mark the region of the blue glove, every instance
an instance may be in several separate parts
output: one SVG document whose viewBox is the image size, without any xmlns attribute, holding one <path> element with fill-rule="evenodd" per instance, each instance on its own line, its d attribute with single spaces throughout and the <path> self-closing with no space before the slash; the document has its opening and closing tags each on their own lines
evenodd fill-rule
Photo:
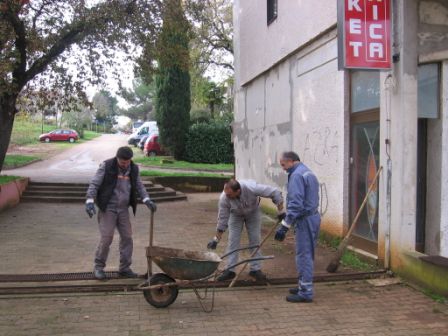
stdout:
<svg viewBox="0 0 448 336">
<path fill-rule="evenodd" d="M 289 229 L 288 227 L 282 224 L 277 230 L 275 235 L 274 239 L 278 241 L 282 241 L 284 240 Z"/>
<path fill-rule="evenodd" d="M 219 239 L 216 237 L 215 237 L 207 244 L 207 248 L 210 249 L 216 250 L 214 249 L 216 249 L 219 242 Z"/>
<path fill-rule="evenodd" d="M 90 218 L 92 218 L 96 213 L 95 207 L 94 203 L 90 202 L 88 203 L 86 203 L 85 206 L 86 211 Z"/>
<path fill-rule="evenodd" d="M 157 208 L 156 204 L 152 201 L 148 199 L 148 200 L 145 201 L 145 204 L 148 208 L 149 209 L 153 212 L 156 212 Z"/>
</svg>

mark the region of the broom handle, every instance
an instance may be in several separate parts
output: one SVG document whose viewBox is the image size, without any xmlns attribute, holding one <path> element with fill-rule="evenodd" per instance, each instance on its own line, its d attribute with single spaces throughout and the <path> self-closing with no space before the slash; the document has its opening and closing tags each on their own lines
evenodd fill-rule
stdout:
<svg viewBox="0 0 448 336">
<path fill-rule="evenodd" d="M 280 222 L 281 221 L 277 221 L 275 224 L 264 238 L 260 244 L 254 251 L 251 255 L 250 258 L 254 257 L 256 253 L 257 253 L 266 241 L 272 234 Z M 229 286 L 229 288 L 233 287 L 236 281 L 240 275 L 245 269 L 248 263 L 245 263 L 238 273 L 237 273 L 235 277 L 232 281 Z"/>
<path fill-rule="evenodd" d="M 151 211 L 150 219 L 149 236 L 149 249 L 150 255 L 152 255 L 152 251 L 151 250 L 153 245 L 154 227 L 154 213 L 155 212 Z M 148 280 L 152 275 L 152 256 L 148 256 L 147 258 L 148 270 Z"/>
<path fill-rule="evenodd" d="M 380 166 L 372 182 L 371 183 L 362 203 L 354 219 L 353 220 L 349 230 L 343 240 L 339 246 L 344 248 L 342 244 L 346 242 L 350 238 L 351 234 L 355 228 L 358 220 L 367 202 L 369 194 L 370 194 L 374 187 L 376 183 L 380 173 L 382 169 L 382 166 Z"/>
</svg>

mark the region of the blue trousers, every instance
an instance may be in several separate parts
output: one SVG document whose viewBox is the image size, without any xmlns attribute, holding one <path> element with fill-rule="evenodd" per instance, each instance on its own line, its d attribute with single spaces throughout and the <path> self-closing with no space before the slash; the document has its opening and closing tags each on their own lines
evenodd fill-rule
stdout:
<svg viewBox="0 0 448 336">
<path fill-rule="evenodd" d="M 314 256 L 316 246 L 321 222 L 320 214 L 315 214 L 297 222 L 295 226 L 296 259 L 296 266 L 299 274 L 298 281 L 299 295 L 307 299 L 312 299 L 314 294 L 313 289 Z"/>
</svg>

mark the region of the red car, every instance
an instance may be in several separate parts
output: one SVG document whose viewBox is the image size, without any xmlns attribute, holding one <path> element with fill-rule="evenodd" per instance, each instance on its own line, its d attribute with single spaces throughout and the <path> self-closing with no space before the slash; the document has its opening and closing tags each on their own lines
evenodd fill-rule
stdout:
<svg viewBox="0 0 448 336">
<path fill-rule="evenodd" d="M 147 156 L 154 156 L 163 154 L 163 151 L 158 140 L 158 134 L 154 134 L 150 136 L 149 136 L 146 141 L 144 147 L 144 154 Z"/>
<path fill-rule="evenodd" d="M 78 140 L 79 138 L 78 133 L 74 130 L 57 129 L 52 131 L 51 132 L 40 135 L 39 140 L 42 141 L 48 142 L 53 141 L 68 141 L 72 143 Z"/>
</svg>

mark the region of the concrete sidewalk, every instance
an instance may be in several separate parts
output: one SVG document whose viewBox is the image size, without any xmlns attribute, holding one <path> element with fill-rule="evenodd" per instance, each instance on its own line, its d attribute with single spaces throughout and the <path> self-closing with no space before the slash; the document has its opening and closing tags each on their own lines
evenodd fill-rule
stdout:
<svg viewBox="0 0 448 336">
<path fill-rule="evenodd" d="M 212 313 L 203 313 L 192 291 L 180 291 L 179 297 L 169 308 L 157 309 L 149 305 L 140 293 L 135 293 L 116 295 L 49 295 L 40 296 L 0 297 L 0 334 L 4 336 L 19 336 L 64 335 L 68 336 L 101 335 L 107 336 L 204 335 L 214 336 L 218 335 L 243 336 L 275 335 L 338 336 L 346 335 L 369 336 L 406 336 L 447 335 L 448 325 L 448 307 L 438 303 L 404 285 L 396 285 L 385 287 L 374 287 L 362 281 L 357 282 L 317 284 L 315 302 L 308 304 L 291 304 L 284 300 L 287 288 L 273 287 L 221 290 L 216 293 L 215 308 Z"/>
<path fill-rule="evenodd" d="M 96 218 L 90 220 L 85 212 L 83 204 L 23 203 L 16 207 L 0 213 L 0 256 L 1 274 L 22 274 L 88 272 L 93 269 L 93 258 L 99 236 Z M 219 193 L 207 193 L 205 194 L 188 194 L 188 201 L 184 201 L 159 204 L 155 217 L 155 234 L 154 245 L 197 251 L 205 251 L 207 242 L 214 236 L 216 227 L 217 207 Z M 279 243 L 272 238 L 268 240 L 262 250 L 264 255 L 275 255 L 275 259 L 264 262 L 263 269 L 271 277 L 296 277 L 294 258 L 294 239 L 291 233 L 285 242 Z M 145 206 L 139 205 L 136 218 L 132 218 L 134 234 L 134 252 L 133 269 L 140 274 L 145 274 L 147 267 L 145 248 L 148 244 L 149 212 Z M 332 252 L 319 247 L 317 254 L 316 273 L 323 273 Z M 110 254 L 106 270 L 116 270 L 118 266 L 118 234 L 116 233 Z M 264 217 L 263 236 L 275 224 L 271 219 Z M 217 254 L 223 254 L 226 246 L 227 233 L 218 247 Z M 244 243 L 247 235 L 243 232 Z"/>
</svg>

